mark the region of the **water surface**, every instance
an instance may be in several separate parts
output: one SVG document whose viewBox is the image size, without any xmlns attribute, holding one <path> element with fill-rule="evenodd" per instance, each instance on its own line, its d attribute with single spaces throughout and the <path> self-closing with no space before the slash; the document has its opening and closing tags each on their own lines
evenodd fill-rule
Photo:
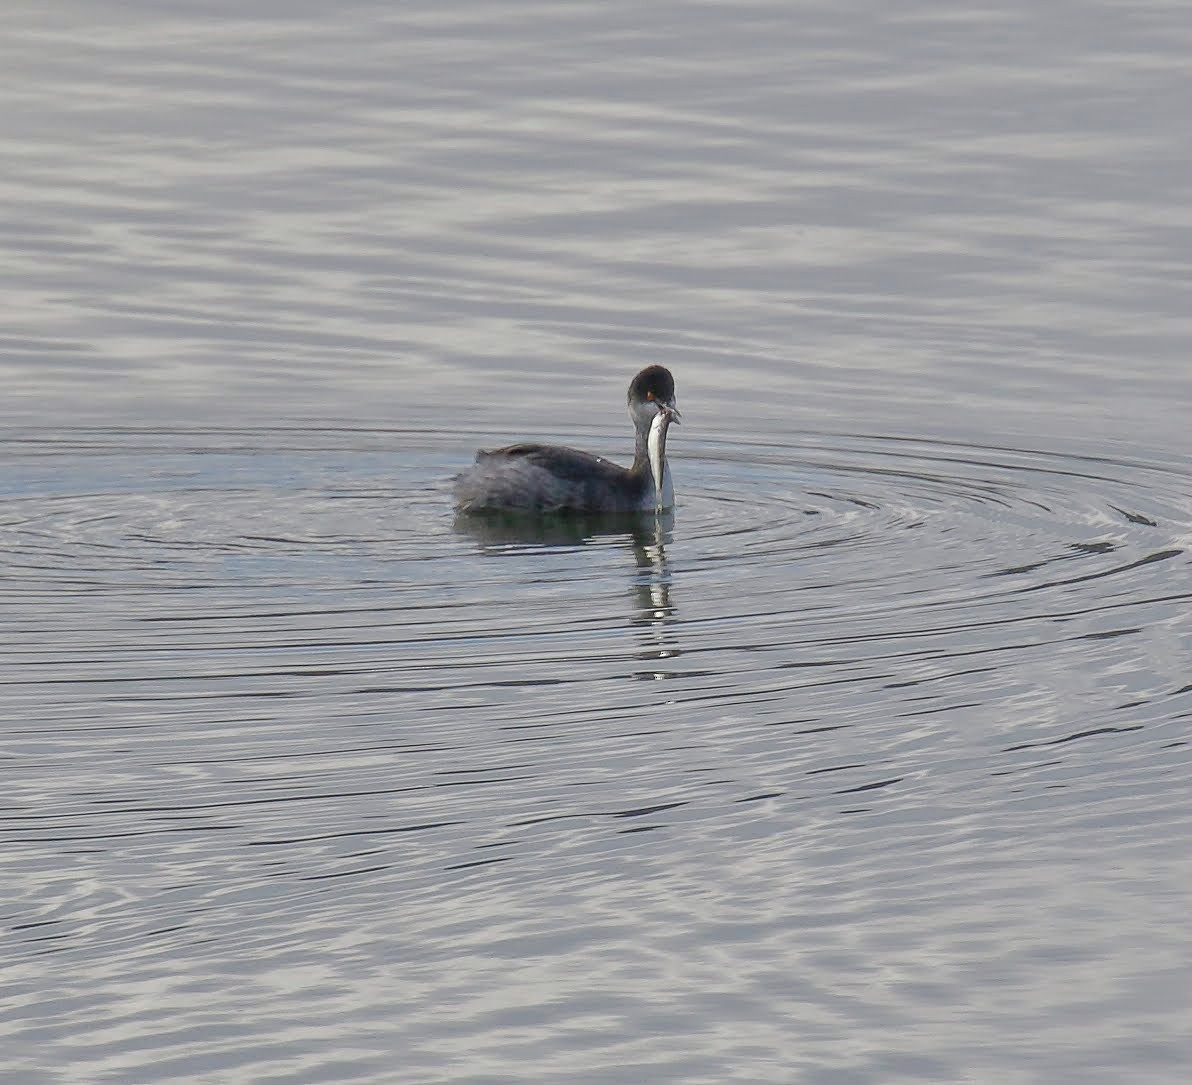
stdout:
<svg viewBox="0 0 1192 1085">
<path fill-rule="evenodd" d="M 1182 1082 L 1192 1061 L 1188 902 L 1192 479 L 1188 465 L 1190 218 L 1187 58 L 1192 26 L 1179 7 L 733 4 L 313 5 L 14 8 L 0 53 L 12 83 L 0 248 L 10 311 L 0 346 L 5 652 L 0 709 L 4 747 L 5 981 L 0 987 L 0 1064 L 14 1081 L 211 1082 Z M 645 361 L 672 367 L 685 420 L 669 441 L 680 502 L 673 516 L 627 524 L 492 525 L 456 520 L 449 483 L 477 446 L 548 437 L 627 459 L 624 385 Z"/>
</svg>

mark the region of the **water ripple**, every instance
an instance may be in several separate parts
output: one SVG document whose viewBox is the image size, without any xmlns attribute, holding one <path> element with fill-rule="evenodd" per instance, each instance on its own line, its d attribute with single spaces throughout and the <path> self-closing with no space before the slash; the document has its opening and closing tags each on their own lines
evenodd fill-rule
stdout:
<svg viewBox="0 0 1192 1085">
<path fill-rule="evenodd" d="M 1183 1081 L 1192 1056 L 1188 961 L 1190 483 L 1187 446 L 1191 152 L 1184 109 L 1191 25 L 1180 5 L 899 4 L 453 3 L 133 3 L 84 19 L 74 5 L 12 5 L 0 45 L 7 90 L 0 261 L 5 277 L 0 535 L 7 654 L 0 673 L 7 948 L 0 1026 L 6 1076 L 24 1081 L 494 1082 Z M 645 361 L 673 367 L 687 422 L 672 443 L 681 507 L 657 522 L 466 528 L 451 514 L 448 479 L 475 446 L 551 434 L 618 458 L 624 429 L 583 429 Z"/>
</svg>

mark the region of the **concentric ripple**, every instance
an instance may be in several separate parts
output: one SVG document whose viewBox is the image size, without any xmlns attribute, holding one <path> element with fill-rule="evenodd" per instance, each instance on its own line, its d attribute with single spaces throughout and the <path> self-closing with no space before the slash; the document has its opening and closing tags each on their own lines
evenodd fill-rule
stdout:
<svg viewBox="0 0 1192 1085">
<path fill-rule="evenodd" d="M 100 1003 L 127 980 L 154 985 L 171 1020 L 190 1020 L 188 976 L 234 978 L 245 960 L 293 998 L 302 1029 L 318 1029 L 319 978 L 295 979 L 311 948 L 376 940 L 405 963 L 388 998 L 413 1005 L 453 975 L 466 991 L 492 977 L 458 972 L 461 939 L 483 963 L 501 941 L 571 939 L 557 963 L 609 961 L 574 990 L 561 972 L 553 989 L 579 1005 L 596 982 L 602 1013 L 634 1009 L 616 961 L 665 932 L 674 893 L 712 909 L 684 937 L 757 923 L 706 879 L 713 869 L 748 900 L 784 899 L 792 930 L 818 930 L 821 900 L 853 900 L 880 932 L 903 907 L 938 916 L 952 933 L 990 923 L 970 911 L 988 890 L 989 862 L 970 859 L 969 841 L 990 840 L 1000 849 L 999 887 L 1037 868 L 1036 818 L 1062 830 L 1056 869 L 1100 840 L 1104 818 L 1144 827 L 1162 805 L 1168 823 L 1192 819 L 1174 762 L 1186 757 L 1192 690 L 1186 678 L 1192 478 L 1175 464 L 873 436 L 813 434 L 749 444 L 686 437 L 676 462 L 682 504 L 673 516 L 624 523 L 482 524 L 455 520 L 448 482 L 462 455 L 449 441 L 419 430 L 203 430 L 171 435 L 129 430 L 17 435 L 8 447 L 1 540 L 12 663 L 2 678 L 10 755 L 22 765 L 7 787 L 0 837 L 11 879 L 9 930 L 28 963 L 5 1004 L 16 1022 L 54 997 L 82 1053 L 96 1006 L 36 986 L 37 959 L 54 952 Z M 257 1056 L 211 1048 L 196 1032 L 194 1056 L 257 1068 Z M 137 1017 L 138 1045 L 154 1056 L 163 1042 L 157 1016 Z M 339 1026 L 366 1033 L 378 1024 L 370 1001 Z M 407 1023 L 411 1044 L 435 1024 L 415 1014 Z M 837 967 L 812 963 L 821 986 Z M 505 934 L 490 929 L 497 898 Z M 836 874 L 841 848 L 857 858 Z"/>
<path fill-rule="evenodd" d="M 1007 448 L 987 448 L 902 439 L 825 436 L 805 439 L 798 447 L 749 447 L 700 465 L 702 488 L 685 511 L 685 531 L 735 568 L 730 576 L 768 576 L 778 569 L 803 569 L 809 576 L 789 575 L 772 586 L 783 611 L 800 605 L 785 593 L 814 592 L 823 582 L 832 586 L 832 619 L 897 612 L 905 622 L 922 609 L 959 609 L 975 619 L 987 609 L 1032 592 L 1058 592 L 1070 585 L 1084 585 L 1081 602 L 1094 610 L 1100 593 L 1117 598 L 1129 585 L 1094 585 L 1096 580 L 1126 575 L 1181 556 L 1188 539 L 1188 476 L 1170 464 L 1148 464 Z"/>
<path fill-rule="evenodd" d="M 1188 476 L 1170 464 L 882 437 L 803 434 L 784 444 L 690 443 L 679 461 L 681 508 L 664 522 L 503 524 L 454 521 L 446 481 L 455 450 L 423 431 L 197 431 L 180 440 L 144 432 L 87 433 L 16 442 L 2 537 L 25 659 L 37 666 L 37 682 L 77 683 L 84 673 L 113 693 L 159 697 L 203 673 L 228 688 L 319 701 L 331 693 L 317 677 L 352 695 L 418 693 L 421 708 L 473 707 L 501 709 L 505 723 L 542 719 L 543 705 L 510 707 L 498 695 L 503 687 L 555 689 L 563 716 L 584 705 L 598 716 L 627 697 L 615 684 L 629 672 L 673 680 L 676 701 L 785 713 L 781 695 L 800 686 L 793 673 L 815 668 L 817 681 L 870 688 L 875 677 L 908 682 L 907 670 L 944 672 L 964 659 L 1139 631 L 1178 615 L 1188 596 L 1170 571 L 1185 564 L 1192 510 Z M 656 654 L 667 666 L 636 667 Z M 881 660 L 881 675 L 856 672 Z"/>
</svg>

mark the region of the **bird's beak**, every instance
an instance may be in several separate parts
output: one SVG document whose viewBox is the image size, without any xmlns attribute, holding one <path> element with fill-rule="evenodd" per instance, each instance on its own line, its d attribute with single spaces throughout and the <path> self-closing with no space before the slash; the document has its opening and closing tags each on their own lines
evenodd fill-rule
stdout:
<svg viewBox="0 0 1192 1085">
<path fill-rule="evenodd" d="M 659 402 L 659 409 L 668 411 L 671 417 L 672 424 L 680 424 L 681 420 L 681 415 L 673 400 L 668 403 Z"/>
</svg>

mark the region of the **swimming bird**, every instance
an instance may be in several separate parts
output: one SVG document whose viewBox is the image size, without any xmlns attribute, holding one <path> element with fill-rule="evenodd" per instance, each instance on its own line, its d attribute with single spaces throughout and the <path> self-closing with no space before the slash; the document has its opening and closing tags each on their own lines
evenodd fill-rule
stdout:
<svg viewBox="0 0 1192 1085">
<path fill-rule="evenodd" d="M 635 428 L 635 453 L 632 465 L 627 469 L 595 455 L 563 446 L 525 443 L 477 453 L 475 464 L 455 479 L 456 508 L 465 513 L 506 512 L 572 512 L 585 513 L 646 511 L 670 508 L 674 502 L 673 485 L 665 454 L 667 429 L 680 418 L 676 405 L 672 373 L 658 364 L 642 369 L 630 382 L 627 399 L 628 411 Z"/>
</svg>

